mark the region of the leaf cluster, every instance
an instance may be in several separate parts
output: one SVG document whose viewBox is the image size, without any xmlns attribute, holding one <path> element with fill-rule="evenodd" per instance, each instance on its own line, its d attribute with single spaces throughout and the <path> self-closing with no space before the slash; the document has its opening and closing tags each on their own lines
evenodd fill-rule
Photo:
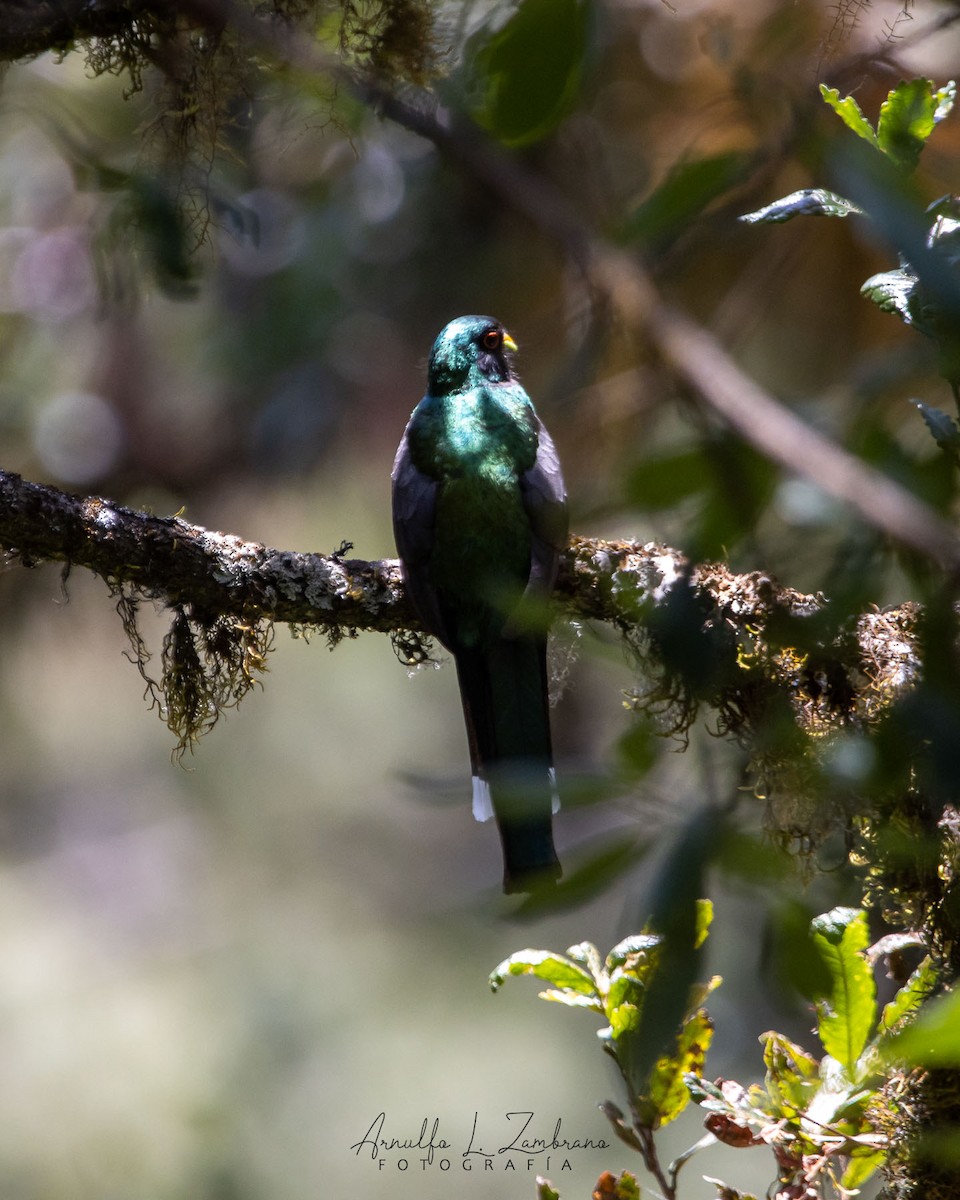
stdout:
<svg viewBox="0 0 960 1200">
<path fill-rule="evenodd" d="M 957 87 L 953 80 L 939 87 L 927 79 L 919 78 L 901 82 L 881 105 L 876 127 L 869 122 L 852 95 L 841 97 L 838 90 L 821 85 L 823 99 L 867 150 L 865 155 L 851 154 L 850 184 L 862 195 L 858 202 L 823 188 L 803 189 L 741 217 L 747 224 L 780 223 L 802 215 L 868 217 L 900 251 L 900 265 L 867 278 L 860 292 L 879 307 L 937 342 L 940 373 L 947 379 L 960 406 L 960 202 L 952 194 L 937 199 L 918 214 L 908 181 L 932 132 L 955 108 Z M 960 426 L 938 408 L 914 401 L 935 441 L 960 463 Z"/>
<path fill-rule="evenodd" d="M 926 957 L 888 1003 L 880 1008 L 872 966 L 884 954 L 899 952 L 916 940 L 904 935 L 891 936 L 871 947 L 865 912 L 840 906 L 814 919 L 809 932 L 825 971 L 822 985 L 812 994 L 817 1020 L 816 1031 L 822 1052 L 819 1058 L 777 1032 L 765 1032 L 762 1037 L 765 1082 L 746 1086 L 730 1079 L 710 1082 L 701 1077 L 686 1080 L 695 1099 L 709 1113 L 705 1125 L 719 1141 L 736 1148 L 769 1144 L 777 1165 L 777 1195 L 784 1198 L 814 1195 L 833 1193 L 841 1197 L 858 1189 L 884 1162 L 887 1152 L 883 1086 L 898 1032 L 935 986 L 932 961 Z M 723 1185 L 727 1197 L 738 1196 L 736 1190 Z"/>
<path fill-rule="evenodd" d="M 565 953 L 528 949 L 516 952 L 499 964 L 488 978 L 493 991 L 498 990 L 509 976 L 531 975 L 550 985 L 540 995 L 542 999 L 594 1011 L 609 1023 L 597 1032 L 606 1052 L 613 1057 L 626 1087 L 629 1117 L 612 1101 L 600 1106 L 620 1140 L 638 1152 L 669 1195 L 675 1193 L 676 1175 L 688 1156 L 683 1154 L 665 1172 L 659 1160 L 652 1134 L 678 1117 L 692 1098 L 686 1080 L 701 1077 L 714 1026 L 703 1004 L 709 994 L 722 982 L 718 976 L 692 987 L 673 1025 L 676 1030 L 668 1046 L 651 1061 L 649 1007 L 652 1001 L 653 985 L 663 965 L 665 938 L 649 929 L 618 942 L 603 959 L 594 944 L 586 942 L 568 948 Z M 707 937 L 712 917 L 712 902 L 703 899 L 697 903 L 694 943 L 687 951 L 698 951 Z"/>
<path fill-rule="evenodd" d="M 952 1063 L 957 1059 L 957 1038 L 947 1038 L 951 1053 L 931 1058 L 926 1046 L 936 1044 L 945 1021 L 955 1021 L 954 994 L 929 1018 L 915 1016 L 938 982 L 931 957 L 925 957 L 888 1002 L 880 1006 L 873 969 L 882 958 L 893 960 L 921 945 L 915 934 L 890 934 L 871 946 L 865 911 L 840 906 L 812 920 L 808 937 L 822 969 L 810 973 L 809 998 L 816 1014 L 816 1033 L 822 1053 L 814 1055 L 779 1032 L 762 1034 L 764 1083 L 745 1086 L 734 1080 L 705 1078 L 705 1061 L 714 1026 L 702 1003 L 721 981 L 717 976 L 693 987 L 677 1018 L 671 1045 L 639 1073 L 635 1064 L 650 1060 L 637 1048 L 650 1031 L 643 1018 L 658 971 L 663 970 L 664 937 L 649 930 L 622 940 L 603 959 L 592 943 L 575 944 L 564 953 L 527 949 L 508 956 L 489 976 L 495 992 L 509 976 L 530 975 L 548 984 L 540 998 L 596 1012 L 609 1023 L 598 1036 L 617 1064 L 627 1091 L 629 1115 L 609 1100 L 600 1106 L 620 1140 L 638 1152 L 669 1198 L 675 1196 L 678 1171 L 699 1150 L 717 1141 L 735 1149 L 768 1145 L 775 1159 L 777 1200 L 834 1195 L 841 1198 L 856 1192 L 887 1159 L 893 1103 L 884 1085 L 893 1061 Z M 665 1168 L 661 1163 L 654 1134 L 682 1113 L 692 1098 L 704 1111 L 707 1134 Z M 698 902 L 694 951 L 703 946 L 713 913 L 710 901 Z M 750 1200 L 748 1194 L 720 1180 L 711 1179 L 721 1200 Z"/>
</svg>

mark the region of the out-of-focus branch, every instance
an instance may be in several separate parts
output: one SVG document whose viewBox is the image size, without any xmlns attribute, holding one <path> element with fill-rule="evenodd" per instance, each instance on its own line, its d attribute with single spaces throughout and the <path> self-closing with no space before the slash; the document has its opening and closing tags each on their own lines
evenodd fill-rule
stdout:
<svg viewBox="0 0 960 1200">
<path fill-rule="evenodd" d="M 414 100 L 403 98 L 373 80 L 356 78 L 296 30 L 275 22 L 263 23 L 232 0 L 181 0 L 181 6 L 199 21 L 234 22 L 242 33 L 270 54 L 303 70 L 332 74 L 374 110 L 434 143 L 440 152 L 559 245 L 566 256 L 580 267 L 590 287 L 604 298 L 624 327 L 651 343 L 672 369 L 716 412 L 756 448 L 790 472 L 805 477 L 829 495 L 852 507 L 867 523 L 954 573 L 960 570 L 960 539 L 952 526 L 912 493 L 807 424 L 751 379 L 708 331 L 666 302 L 638 257 L 601 238 L 581 217 L 553 183 L 487 137 L 477 126 L 442 111 L 431 97 L 422 93 Z"/>
<path fill-rule="evenodd" d="M 653 345 L 667 363 L 706 403 L 756 448 L 790 472 L 806 477 L 829 495 L 854 508 L 865 522 L 951 571 L 960 570 L 960 541 L 951 525 L 910 492 L 803 421 L 751 379 L 709 332 L 665 301 L 638 257 L 601 238 L 581 217 L 553 183 L 485 136 L 476 126 L 441 111 L 429 94 L 407 92 L 404 99 L 372 78 L 361 79 L 294 25 L 232 0 L 181 0 L 172 6 L 193 23 L 219 29 L 229 26 L 255 50 L 296 70 L 332 78 L 388 118 L 433 142 L 440 152 L 558 244 L 566 256 L 581 268 L 589 285 L 603 297 L 624 327 Z M 73 20 L 132 20 L 152 10 L 149 3 L 116 5 L 106 0 L 55 6 Z M 22 24 L 39 19 L 50 6 L 0 2 L 0 10 Z"/>
<path fill-rule="evenodd" d="M 159 12 L 159 7 L 144 0 L 31 0 L 0 0 L 0 61 L 11 61 L 35 56 L 48 51 L 68 50 L 76 41 L 113 36 L 127 31 L 152 10 Z"/>
<path fill-rule="evenodd" d="M 912 493 L 808 425 L 751 379 L 708 331 L 665 301 L 639 259 L 598 237 L 548 181 L 484 137 L 478 129 L 440 120 L 435 111 L 419 109 L 390 95 L 371 96 L 389 117 L 435 142 L 439 148 L 541 231 L 558 242 L 568 257 L 580 266 L 588 282 L 606 301 L 624 326 L 653 345 L 668 364 L 713 409 L 763 454 L 856 510 L 865 522 L 951 571 L 960 570 L 960 539 L 952 526 Z"/>
</svg>

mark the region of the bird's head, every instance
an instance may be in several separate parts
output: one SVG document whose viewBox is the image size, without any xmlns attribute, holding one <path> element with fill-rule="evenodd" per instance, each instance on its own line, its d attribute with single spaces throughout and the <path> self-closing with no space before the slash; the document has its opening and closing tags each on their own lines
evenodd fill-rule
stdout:
<svg viewBox="0 0 960 1200">
<path fill-rule="evenodd" d="M 506 353 L 516 351 L 517 345 L 497 320 L 486 316 L 463 316 L 448 323 L 438 336 L 431 351 L 428 369 L 429 392 L 435 395 L 463 387 L 473 382 L 504 382 L 514 378 Z"/>
</svg>

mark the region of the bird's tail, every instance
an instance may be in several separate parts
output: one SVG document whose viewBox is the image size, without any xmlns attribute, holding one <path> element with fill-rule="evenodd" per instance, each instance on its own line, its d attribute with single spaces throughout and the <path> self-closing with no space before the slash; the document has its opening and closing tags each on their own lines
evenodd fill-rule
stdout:
<svg viewBox="0 0 960 1200">
<path fill-rule="evenodd" d="M 488 648 L 457 653 L 456 659 L 474 776 L 474 815 L 482 821 L 494 814 L 500 832 L 504 861 L 504 891 L 509 892 L 527 891 L 534 884 L 555 879 L 562 873 L 553 842 L 551 817 L 556 805 L 549 720 L 549 706 L 545 640 L 526 637 L 502 638 Z"/>
</svg>

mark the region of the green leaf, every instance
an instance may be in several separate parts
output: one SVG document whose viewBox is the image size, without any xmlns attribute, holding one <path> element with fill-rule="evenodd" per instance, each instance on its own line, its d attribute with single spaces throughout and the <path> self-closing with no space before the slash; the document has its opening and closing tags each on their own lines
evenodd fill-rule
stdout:
<svg viewBox="0 0 960 1200">
<path fill-rule="evenodd" d="M 717 197 L 726 192 L 746 176 L 754 160 L 753 156 L 740 152 L 729 152 L 723 154 L 681 162 L 672 168 L 666 178 L 627 219 L 621 236 L 626 241 L 640 240 L 651 246 L 659 248 L 673 240 Z"/>
<path fill-rule="evenodd" d="M 917 325 L 924 332 L 930 332 L 918 322 L 916 301 L 919 285 L 917 274 L 909 267 L 902 268 L 876 274 L 868 278 L 861 287 L 861 293 L 879 307 L 882 311 L 896 315 L 907 325 Z"/>
<path fill-rule="evenodd" d="M 610 1122 L 618 1138 L 635 1150 L 643 1153 L 643 1146 L 636 1132 L 631 1125 L 626 1122 L 623 1112 L 613 1102 L 607 1101 L 597 1105 Z"/>
<path fill-rule="evenodd" d="M 584 967 L 592 976 L 599 989 L 604 984 L 606 974 L 603 963 L 597 948 L 594 944 L 584 941 L 566 949 L 566 956 L 574 962 Z"/>
<path fill-rule="evenodd" d="M 560 1195 L 547 1180 L 538 1177 L 537 1186 L 537 1200 L 560 1200 Z"/>
<path fill-rule="evenodd" d="M 819 1064 L 815 1058 L 781 1034 L 771 1031 L 760 1036 L 764 1047 L 763 1057 L 766 1068 L 765 1084 L 770 1097 L 775 1103 L 780 1113 L 790 1118 L 805 1111 L 820 1086 Z"/>
<path fill-rule="evenodd" d="M 847 1191 L 854 1192 L 858 1190 L 883 1163 L 888 1155 L 885 1149 L 865 1149 L 864 1153 L 853 1152 L 844 1171 L 840 1181 L 840 1186 Z"/>
<path fill-rule="evenodd" d="M 820 188 L 807 188 L 790 194 L 753 212 L 741 215 L 738 219 L 746 224 L 782 223 L 799 216 L 828 216 L 844 218 L 851 214 L 863 214 L 863 209 L 836 193 Z"/>
<path fill-rule="evenodd" d="M 875 147 L 879 148 L 877 134 L 865 117 L 855 99 L 851 96 L 840 98 L 839 90 L 821 84 L 820 89 L 823 99 L 837 114 L 848 128 Z"/>
<path fill-rule="evenodd" d="M 522 0 L 509 20 L 488 39 L 476 55 L 468 88 L 472 95 L 471 111 L 475 120 L 501 141 L 510 146 L 528 145 L 548 135 L 574 105 L 579 89 L 587 43 L 588 5 L 585 0 Z"/>
<path fill-rule="evenodd" d="M 686 1082 L 692 1098 L 698 1103 L 708 1107 L 710 1111 L 726 1112 L 730 1107 L 718 1085 L 699 1076 L 691 1076 Z"/>
<path fill-rule="evenodd" d="M 916 1066 L 960 1068 L 960 992 L 952 992 L 936 998 L 924 1006 L 917 1017 L 904 1031 L 885 1042 L 885 1049 L 891 1056 Z"/>
<path fill-rule="evenodd" d="M 830 1137 L 828 1126 L 843 1123 L 848 1134 L 859 1134 L 870 1127 L 865 1118 L 867 1107 L 876 1094 L 874 1074 L 868 1084 L 851 1084 L 851 1071 L 830 1054 L 825 1054 L 819 1065 L 820 1086 L 808 1105 L 805 1115 L 810 1127 L 802 1129 L 804 1136 L 813 1144 L 822 1144 L 824 1136 Z M 873 1061 L 870 1066 L 876 1066 L 874 1055 L 868 1055 Z"/>
<path fill-rule="evenodd" d="M 931 994 L 937 980 L 937 972 L 931 958 L 927 957 L 916 968 L 891 1001 L 884 1006 L 880 1017 L 879 1028 L 882 1033 L 889 1033 L 907 1016 L 916 1011 Z"/>
<path fill-rule="evenodd" d="M 813 937 L 831 977 L 830 993 L 818 1001 L 818 1033 L 827 1053 L 840 1063 L 849 1076 L 855 1076 L 858 1060 L 864 1049 L 875 1021 L 876 1011 L 876 992 L 872 971 L 863 954 L 868 945 L 869 937 L 866 916 L 862 911 L 840 907 L 812 920 L 811 927 Z"/>
<path fill-rule="evenodd" d="M 683 1077 L 688 1072 L 701 1076 L 704 1068 L 706 1053 L 713 1037 L 713 1024 L 705 1010 L 699 1009 L 686 1020 L 678 1037 L 675 1050 L 657 1060 L 650 1075 L 645 1094 L 639 1101 L 638 1111 L 643 1123 L 653 1128 L 668 1124 L 684 1110 L 692 1097 Z"/>
<path fill-rule="evenodd" d="M 547 951 L 527 949 L 513 954 L 499 964 L 489 976 L 489 982 L 493 991 L 498 990 L 508 976 L 530 975 L 549 983 L 562 992 L 567 992 L 596 1001 L 599 1008 L 599 998 L 595 982 L 589 973 L 566 957 Z M 571 998 L 570 1002 L 582 1003 Z"/>
<path fill-rule="evenodd" d="M 608 990 L 604 1003 L 604 1010 L 610 1025 L 610 1036 L 614 1042 L 625 1033 L 638 1028 L 645 992 L 645 985 L 631 973 L 618 968 L 612 973 Z"/>
<path fill-rule="evenodd" d="M 877 144 L 903 171 L 912 171 L 916 166 L 925 143 L 938 122 L 949 112 L 952 105 L 952 98 L 945 88 L 935 92 L 933 83 L 925 79 L 914 79 L 899 84 L 889 95 L 881 107 L 877 131 Z"/>
<path fill-rule="evenodd" d="M 694 944 L 694 949 L 699 949 L 708 937 L 713 918 L 713 902 L 708 898 L 697 899 L 696 911 L 696 928 Z"/>
<path fill-rule="evenodd" d="M 699 900 L 707 864 L 722 839 L 723 815 L 709 807 L 693 813 L 665 860 L 652 890 L 652 927 L 662 934 L 663 941 L 657 952 L 656 970 L 648 976 L 640 1033 L 627 1037 L 617 1049 L 618 1063 L 636 1095 L 642 1095 L 655 1064 L 661 1056 L 672 1053 L 677 1029 L 690 1013 L 691 990 L 696 982 L 702 951 L 694 949 L 703 918 Z"/>
<path fill-rule="evenodd" d="M 639 1029 L 642 1010 L 636 1003 L 624 1002 L 609 1006 L 607 1013 L 610 1024 L 606 1029 L 598 1031 L 598 1036 L 604 1041 L 610 1044 L 619 1061 L 622 1056 L 622 1045 L 626 1045 L 626 1040 Z"/>
<path fill-rule="evenodd" d="M 641 1200 L 641 1190 L 637 1178 L 631 1172 L 624 1170 L 617 1178 L 615 1182 L 614 1200 Z"/>
<path fill-rule="evenodd" d="M 643 955 L 644 959 L 639 962 L 631 964 L 631 968 L 641 979 L 655 967 L 656 958 L 653 953 L 662 944 L 662 938 L 659 934 L 642 933 L 630 936 L 615 945 L 606 957 L 606 968 L 611 971 L 617 967 L 622 967 L 630 956 Z"/>
</svg>

